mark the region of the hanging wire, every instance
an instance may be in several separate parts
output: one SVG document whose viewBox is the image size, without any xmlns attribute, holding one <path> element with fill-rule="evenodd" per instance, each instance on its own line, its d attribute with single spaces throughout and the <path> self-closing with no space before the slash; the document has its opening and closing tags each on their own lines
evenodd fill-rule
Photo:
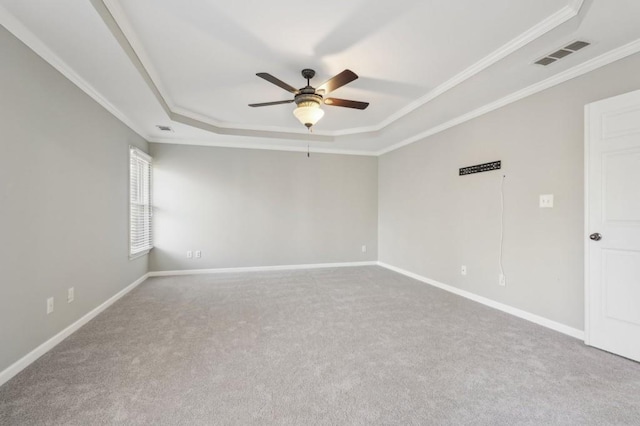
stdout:
<svg viewBox="0 0 640 426">
<path fill-rule="evenodd" d="M 502 175 L 500 191 L 501 203 L 500 229 L 500 235 L 499 258 L 500 275 L 504 278 L 503 257 L 504 233 L 504 183 L 506 176 L 505 174 Z"/>
</svg>

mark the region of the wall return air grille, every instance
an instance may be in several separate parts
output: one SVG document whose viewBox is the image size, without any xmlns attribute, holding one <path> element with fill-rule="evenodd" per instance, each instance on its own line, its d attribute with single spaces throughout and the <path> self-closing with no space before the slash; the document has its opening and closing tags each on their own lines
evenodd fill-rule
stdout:
<svg viewBox="0 0 640 426">
<path fill-rule="evenodd" d="M 535 62 L 535 64 L 547 66 L 581 49 L 590 45 L 590 43 L 583 41 L 576 41 L 546 56 Z"/>
</svg>

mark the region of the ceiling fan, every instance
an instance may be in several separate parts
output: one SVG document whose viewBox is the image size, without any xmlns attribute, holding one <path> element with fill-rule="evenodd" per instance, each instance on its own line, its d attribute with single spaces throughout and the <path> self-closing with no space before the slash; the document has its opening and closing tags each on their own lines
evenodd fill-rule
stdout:
<svg viewBox="0 0 640 426">
<path fill-rule="evenodd" d="M 294 98 L 289 100 L 261 103 L 249 104 L 250 107 L 259 107 L 291 103 L 295 102 L 297 106 L 293 113 L 296 118 L 310 130 L 323 116 L 324 112 L 320 107 L 321 104 L 364 110 L 368 107 L 369 103 L 365 102 L 333 98 L 324 98 L 324 95 L 333 91 L 359 78 L 355 73 L 347 69 L 331 78 L 316 88 L 310 86 L 310 81 L 315 75 L 315 71 L 311 69 L 303 69 L 301 73 L 307 81 L 306 87 L 296 89 L 290 85 L 282 81 L 268 73 L 257 73 L 256 75 L 281 88 L 289 92 L 294 94 Z"/>
</svg>

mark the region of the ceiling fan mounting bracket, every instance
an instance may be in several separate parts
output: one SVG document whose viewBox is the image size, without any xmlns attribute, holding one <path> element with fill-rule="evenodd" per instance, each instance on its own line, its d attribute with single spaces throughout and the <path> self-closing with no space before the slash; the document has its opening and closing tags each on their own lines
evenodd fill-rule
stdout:
<svg viewBox="0 0 640 426">
<path fill-rule="evenodd" d="M 315 71 L 312 69 L 303 69 L 301 73 L 303 77 L 304 78 L 308 80 L 312 79 L 315 75 Z"/>
</svg>

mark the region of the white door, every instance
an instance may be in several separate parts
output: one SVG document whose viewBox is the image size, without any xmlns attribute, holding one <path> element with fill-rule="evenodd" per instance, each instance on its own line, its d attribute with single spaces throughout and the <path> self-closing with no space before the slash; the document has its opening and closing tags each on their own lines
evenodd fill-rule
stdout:
<svg viewBox="0 0 640 426">
<path fill-rule="evenodd" d="M 640 90 L 629 93 L 587 105 L 585 110 L 586 222 L 586 289 L 585 343 L 640 362 Z"/>
</svg>

